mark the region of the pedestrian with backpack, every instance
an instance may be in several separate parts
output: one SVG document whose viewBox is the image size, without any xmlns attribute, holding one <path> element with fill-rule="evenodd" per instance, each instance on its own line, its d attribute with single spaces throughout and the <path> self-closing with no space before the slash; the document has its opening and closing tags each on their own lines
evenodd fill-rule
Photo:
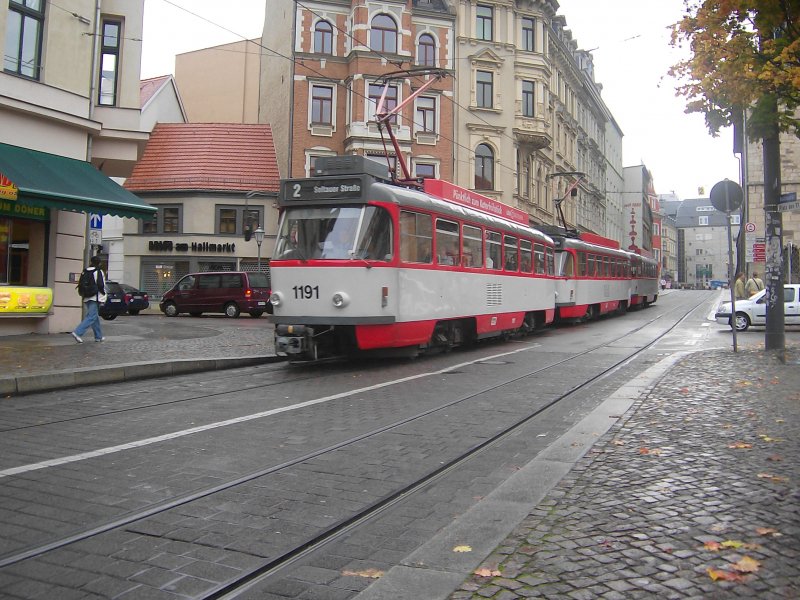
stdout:
<svg viewBox="0 0 800 600">
<path fill-rule="evenodd" d="M 81 274 L 77 287 L 79 295 L 81 296 L 86 307 L 86 315 L 76 328 L 70 333 L 78 343 L 83 343 L 82 335 L 91 327 L 93 331 L 96 342 L 101 342 L 105 340 L 101 330 L 99 314 L 99 305 L 105 302 L 107 298 L 105 291 L 105 276 L 100 268 L 101 258 L 96 255 L 91 257 L 89 267 L 85 268 Z"/>
</svg>

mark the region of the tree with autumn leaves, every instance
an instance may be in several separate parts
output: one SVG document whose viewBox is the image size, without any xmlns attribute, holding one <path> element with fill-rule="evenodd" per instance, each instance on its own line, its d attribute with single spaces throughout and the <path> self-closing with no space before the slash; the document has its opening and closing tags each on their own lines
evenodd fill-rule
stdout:
<svg viewBox="0 0 800 600">
<path fill-rule="evenodd" d="M 685 0 L 685 16 L 674 26 L 671 45 L 679 47 L 688 44 L 692 56 L 673 67 L 669 73 L 679 79 L 678 94 L 687 97 L 687 113 L 703 113 L 710 133 L 715 134 L 723 127 L 733 124 L 743 109 L 748 111 L 748 136 L 753 140 L 763 138 L 776 119 L 773 109 L 777 103 L 777 122 L 779 130 L 800 136 L 800 121 L 797 114 L 800 96 L 800 0 Z"/>
</svg>

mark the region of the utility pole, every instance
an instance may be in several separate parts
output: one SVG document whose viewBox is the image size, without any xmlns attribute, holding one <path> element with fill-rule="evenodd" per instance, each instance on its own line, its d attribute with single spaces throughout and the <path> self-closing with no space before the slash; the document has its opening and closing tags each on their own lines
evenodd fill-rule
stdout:
<svg viewBox="0 0 800 600">
<path fill-rule="evenodd" d="M 763 137 L 764 197 L 766 257 L 765 282 L 767 303 L 766 318 L 765 351 L 785 352 L 784 280 L 782 254 L 782 214 L 778 210 L 781 193 L 780 153 L 779 130 L 777 116 L 777 99 L 773 96 L 761 100 L 772 115 L 768 128 Z"/>
</svg>

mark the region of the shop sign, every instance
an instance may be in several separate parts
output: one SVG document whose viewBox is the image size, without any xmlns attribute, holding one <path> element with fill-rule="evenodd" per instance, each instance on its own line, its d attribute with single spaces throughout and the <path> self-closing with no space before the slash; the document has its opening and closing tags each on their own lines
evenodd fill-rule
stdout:
<svg viewBox="0 0 800 600">
<path fill-rule="evenodd" d="M 210 242 L 177 243 L 170 240 L 152 240 L 148 242 L 148 250 L 155 252 L 186 252 L 190 251 L 195 252 L 224 253 L 235 253 L 235 243 L 221 243 L 221 244 Z"/>
<path fill-rule="evenodd" d="M 52 305 L 53 297 L 52 289 L 41 287 L 16 287 L 0 286 L 0 315 L 7 314 L 47 313 Z"/>
<path fill-rule="evenodd" d="M 0 172 L 0 199 L 13 200 L 17 200 L 18 196 L 18 189 L 16 185 L 9 179 L 4 175 Z"/>
<path fill-rule="evenodd" d="M 35 220 L 49 220 L 49 209 L 28 205 L 24 203 L 7 200 L 3 199 L 2 193 L 0 195 L 0 215 Z"/>
</svg>

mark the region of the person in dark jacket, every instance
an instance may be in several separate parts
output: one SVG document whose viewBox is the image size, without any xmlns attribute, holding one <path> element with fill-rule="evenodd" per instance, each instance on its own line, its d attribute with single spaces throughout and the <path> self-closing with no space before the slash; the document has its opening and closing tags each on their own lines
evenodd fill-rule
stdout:
<svg viewBox="0 0 800 600">
<path fill-rule="evenodd" d="M 86 314 L 84 318 L 74 330 L 70 332 L 73 338 L 79 343 L 83 343 L 82 335 L 91 327 L 93 331 L 96 342 L 101 342 L 105 340 L 100 325 L 99 308 L 100 304 L 105 302 L 107 298 L 105 291 L 105 277 L 100 268 L 101 260 L 99 256 L 95 255 L 90 258 L 90 266 L 86 269 L 92 273 L 97 284 L 97 292 L 92 296 L 84 297 L 83 301 L 86 307 Z"/>
</svg>

